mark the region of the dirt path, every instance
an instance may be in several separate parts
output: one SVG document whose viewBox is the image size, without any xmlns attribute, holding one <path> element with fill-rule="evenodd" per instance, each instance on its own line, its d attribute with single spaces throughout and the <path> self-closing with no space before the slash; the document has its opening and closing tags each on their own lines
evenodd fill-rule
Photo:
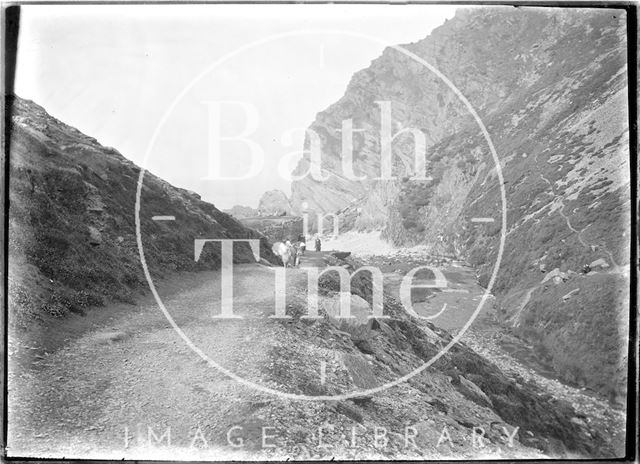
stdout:
<svg viewBox="0 0 640 464">
<path fill-rule="evenodd" d="M 291 402 L 240 384 L 209 365 L 193 351 L 170 325 L 151 297 L 145 297 L 138 305 L 116 310 L 110 307 L 96 309 L 103 315 L 114 310 L 113 317 L 96 318 L 99 322 L 79 336 L 68 338 L 64 344 L 39 358 L 14 357 L 9 367 L 9 408 L 8 455 L 99 459 L 247 459 L 274 458 L 262 446 L 263 425 L 295 424 L 297 419 L 311 430 L 330 413 L 328 406 L 317 402 Z M 218 364 L 245 379 L 276 390 L 286 390 L 286 385 L 277 385 L 267 373 L 273 364 L 273 352 L 287 349 L 296 334 L 268 318 L 273 313 L 275 269 L 257 265 L 236 265 L 234 276 L 234 312 L 245 319 L 217 321 L 210 316 L 220 310 L 219 272 L 188 273 L 170 285 L 158 285 L 158 291 L 176 323 L 199 349 Z M 450 306 L 435 323 L 455 332 L 477 305 L 481 293 L 468 269 L 445 269 L 451 291 L 441 292 L 428 303 L 415 309 L 423 315 L 434 313 L 432 308 L 446 302 Z M 495 351 L 495 344 L 486 347 L 483 342 L 476 348 L 493 361 L 500 359 L 508 368 L 527 369 L 502 351 Z M 229 431 L 241 423 L 245 447 L 238 451 L 229 445 Z M 295 293 L 307 275 L 299 270 L 287 271 L 287 287 Z M 324 266 L 323 253 L 309 252 L 300 266 Z M 309 351 L 313 359 L 309 366 L 318 364 L 324 351 Z M 314 458 L 303 450 L 296 450 L 294 456 Z M 170 439 L 172 454 L 168 457 L 163 447 Z M 326 364 L 335 377 L 337 371 L 328 357 Z M 470 332 L 463 341 L 477 339 Z M 293 434 L 292 443 L 298 443 L 302 440 Z M 300 351 L 301 359 L 311 358 Z"/>
<path fill-rule="evenodd" d="M 565 205 L 562 197 L 556 193 L 553 184 L 545 177 L 541 174 L 539 174 L 543 181 L 548 184 L 554 197 L 558 199 L 561 205 L 558 211 L 565 221 L 568 228 L 577 235 L 578 240 L 583 247 L 594 250 L 600 248 L 609 258 L 614 272 L 619 272 L 619 267 L 609 249 L 603 244 L 600 245 L 587 243 L 582 237 L 582 233 L 590 226 L 588 225 L 580 230 L 575 229 L 572 225 L 568 216 L 564 213 Z"/>
<path fill-rule="evenodd" d="M 314 267 L 321 268 L 326 266 L 325 260 L 324 262 L 323 257 L 329 254 L 329 252 L 320 251 L 320 252 L 308 250 L 301 256 L 300 267 L 304 268 Z"/>
<path fill-rule="evenodd" d="M 9 381 L 9 406 L 8 453 L 25 456 L 32 454 L 43 457 L 123 458 L 124 452 L 142 446 L 152 432 L 160 438 L 170 425 L 173 444 L 188 445 L 200 424 L 207 439 L 226 444 L 226 427 L 233 423 L 238 412 L 268 399 L 268 395 L 243 386 L 209 366 L 189 348 L 169 324 L 152 299 L 146 297 L 143 302 L 118 318 L 96 327 L 35 363 L 10 364 Z M 245 316 L 243 320 L 213 320 L 211 311 L 219 311 L 220 293 L 217 272 L 192 273 L 179 289 L 159 287 L 159 293 L 176 322 L 201 350 L 221 365 L 254 382 L 262 382 L 262 369 L 273 341 L 261 335 L 266 313 L 273 313 L 273 292 L 265 292 L 265 288 L 273 288 L 273 269 L 251 265 L 237 266 L 234 275 L 234 306 L 237 314 Z M 148 450 L 141 455 L 151 458 L 167 457 L 150 455 Z M 110 311 L 109 306 L 96 311 Z M 270 326 L 270 333 L 278 329 Z"/>
<path fill-rule="evenodd" d="M 589 246 L 581 237 L 581 231 L 579 231 L 572 226 L 568 217 L 564 212 L 565 205 L 561 196 L 555 193 L 555 189 L 552 183 L 545 177 L 540 173 L 541 179 L 548 184 L 551 189 L 553 196 L 559 200 L 561 206 L 558 211 L 560 215 L 564 218 L 568 228 L 573 232 L 577 234 L 577 238 L 584 247 L 589 248 Z"/>
</svg>

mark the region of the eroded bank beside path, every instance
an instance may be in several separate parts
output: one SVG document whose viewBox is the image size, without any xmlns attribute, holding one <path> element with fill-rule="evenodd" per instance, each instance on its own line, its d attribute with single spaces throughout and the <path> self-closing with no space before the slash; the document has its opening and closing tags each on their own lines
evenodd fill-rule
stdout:
<svg viewBox="0 0 640 464">
<path fill-rule="evenodd" d="M 529 382 L 537 385 L 550 397 L 569 402 L 581 415 L 575 421 L 583 421 L 598 429 L 616 449 L 623 450 L 625 445 L 626 411 L 624 402 L 613 402 L 602 394 L 584 386 L 567 382 L 558 375 L 547 357 L 542 357 L 538 349 L 527 341 L 514 335 L 500 318 L 501 307 L 491 293 L 480 311 L 478 305 L 487 290 L 477 284 L 474 269 L 454 260 L 446 260 L 446 264 L 438 266 L 447 278 L 446 288 L 417 292 L 413 295 L 414 309 L 437 326 L 444 328 L 454 334 L 463 329 L 477 310 L 477 314 L 460 340 L 499 367 L 504 373 L 520 382 Z M 434 258 L 427 255 L 420 257 L 419 250 L 395 250 L 394 252 L 366 258 L 368 263 L 373 263 L 381 268 L 390 282 L 393 291 L 398 292 L 399 282 L 410 270 L 427 262 L 433 264 Z M 565 284 L 548 283 L 556 293 L 554 305 L 559 306 L 556 311 L 566 310 L 568 298 L 563 299 L 558 296 L 568 292 L 567 288 L 580 288 L 597 279 L 608 279 L 609 273 L 592 271 L 589 276 L 574 275 L 574 279 Z M 414 283 L 433 283 L 433 276 L 429 279 L 414 279 Z M 583 293 L 589 296 L 593 290 L 587 289 Z"/>
</svg>

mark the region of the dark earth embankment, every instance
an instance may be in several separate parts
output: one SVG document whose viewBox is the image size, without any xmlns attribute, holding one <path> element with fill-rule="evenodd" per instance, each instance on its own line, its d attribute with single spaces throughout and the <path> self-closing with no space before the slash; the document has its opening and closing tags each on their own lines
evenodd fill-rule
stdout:
<svg viewBox="0 0 640 464">
<path fill-rule="evenodd" d="M 46 320 L 114 301 L 133 302 L 137 294 L 148 287 L 142 272 L 136 239 L 134 209 L 140 168 L 112 148 L 102 146 L 94 139 L 50 116 L 37 104 L 17 97 L 7 98 L 7 110 L 12 114 L 10 131 L 9 214 L 9 294 L 11 309 L 10 324 L 24 326 L 36 320 Z M 261 238 L 261 256 L 269 260 L 275 259 L 266 240 L 194 193 L 174 187 L 146 171 L 143 181 L 140 218 L 146 261 L 152 274 L 159 278 L 177 271 L 216 269 L 220 264 L 219 247 L 208 245 L 199 261 L 194 261 L 194 238 Z M 235 262 L 254 261 L 249 246 L 240 244 L 235 251 Z M 176 220 L 168 223 L 151 220 L 154 215 L 174 215 Z"/>
</svg>

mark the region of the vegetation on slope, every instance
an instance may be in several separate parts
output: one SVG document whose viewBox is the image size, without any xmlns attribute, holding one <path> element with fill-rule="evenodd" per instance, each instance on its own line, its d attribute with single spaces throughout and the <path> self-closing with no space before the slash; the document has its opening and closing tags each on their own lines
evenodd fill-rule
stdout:
<svg viewBox="0 0 640 464">
<path fill-rule="evenodd" d="M 496 264 L 501 236 L 505 236 L 505 248 L 492 291 L 503 302 L 513 305 L 504 314 L 511 315 L 522 303 L 513 298 L 539 286 L 545 271 L 580 271 L 584 265 L 603 258 L 611 270 L 620 274 L 629 264 L 630 195 L 625 26 L 625 13 L 611 9 L 563 9 L 498 7 L 458 11 L 453 19 L 433 31 L 429 38 L 403 46 L 433 65 L 451 81 L 472 104 L 491 137 L 496 150 L 504 183 L 481 130 L 456 95 L 433 75 L 398 51 L 389 47 L 371 66 L 354 75 L 343 98 L 319 115 L 311 126 L 323 135 L 323 168 L 340 173 L 339 121 L 348 118 L 377 136 L 380 122 L 380 101 L 391 101 L 394 130 L 419 127 L 428 139 L 427 171 L 430 181 L 414 181 L 413 139 L 405 134 L 393 141 L 395 181 L 372 181 L 380 173 L 379 136 L 361 137 L 354 154 L 354 172 L 369 178 L 356 183 L 339 177 L 320 184 L 305 178 L 292 185 L 293 203 L 308 201 L 313 208 L 345 211 L 343 229 L 364 224 L 382 229 L 382 236 L 398 246 L 425 244 L 436 254 L 456 255 L 477 268 L 480 285 L 487 286 Z M 626 302 L 619 298 L 603 309 L 585 299 L 585 317 L 593 318 L 583 336 L 597 340 L 598 310 L 612 316 L 603 320 L 609 333 L 618 329 L 616 315 L 627 311 Z M 590 386 L 608 394 L 602 386 L 606 378 L 596 379 L 576 357 L 572 369 L 563 368 L 562 353 L 550 352 L 561 378 L 576 368 Z M 525 323 L 550 324 L 548 312 L 535 311 Z M 598 359 L 604 361 L 620 353 L 601 345 Z M 492 218 L 492 223 L 473 223 L 471 218 Z M 613 279 L 617 286 L 625 287 L 629 281 Z M 502 230 L 503 206 L 506 211 L 506 230 Z M 505 190 L 506 204 L 502 205 L 501 190 Z M 622 377 L 612 383 L 624 384 Z M 540 296 L 533 292 L 532 303 Z M 534 307 L 526 304 L 525 313 Z"/>
<path fill-rule="evenodd" d="M 408 382 L 420 394 L 437 397 L 445 391 L 434 392 L 434 385 L 443 373 L 458 392 L 481 408 L 489 408 L 511 426 L 519 427 L 518 440 L 525 445 L 539 449 L 547 454 L 560 456 L 569 451 L 592 456 L 599 455 L 606 447 L 602 436 L 576 419 L 576 413 L 571 405 L 563 401 L 556 400 L 545 394 L 534 384 L 518 382 L 509 378 L 494 365 L 474 352 L 462 343 L 457 343 L 424 373 Z M 384 311 L 391 318 L 371 321 L 362 326 L 355 323 L 340 329 L 348 332 L 355 353 L 373 360 L 365 368 L 370 372 L 374 372 L 378 382 L 389 381 L 389 367 L 394 376 L 404 375 L 429 360 L 451 340 L 450 334 L 428 322 L 418 321 L 408 315 L 397 301 L 385 292 Z M 359 272 L 352 277 L 351 293 L 372 304 L 372 281 L 368 273 Z M 331 295 L 341 291 L 337 273 L 326 273 L 320 281 L 320 287 L 324 295 Z M 439 407 L 465 427 L 471 427 L 475 419 L 460 417 L 453 400 L 445 401 Z M 365 415 L 372 410 L 365 398 L 354 402 L 357 414 Z M 348 258 L 335 264 L 347 264 L 351 270 L 361 267 L 364 263 Z M 339 335 L 333 333 L 331 322 L 321 322 L 329 336 L 341 339 Z M 481 394 L 467 389 L 468 380 L 479 387 Z M 335 394 L 340 392 L 326 390 L 308 394 Z M 432 397 L 431 403 L 438 403 Z M 377 368 L 386 365 L 385 369 Z"/>
<path fill-rule="evenodd" d="M 12 116 L 10 142 L 9 279 L 11 323 L 27 324 L 35 317 L 62 316 L 69 312 L 83 312 L 87 307 L 100 305 L 109 300 L 130 302 L 135 293 L 146 287 L 136 241 L 134 208 L 140 169 L 113 149 L 101 146 L 96 140 L 55 119 L 34 103 L 15 97 L 8 100 L 8 110 Z M 247 238 L 262 239 L 261 257 L 275 259 L 263 237 L 200 199 L 197 194 L 176 188 L 147 172 L 144 177 L 140 214 L 144 251 L 151 275 L 158 279 L 174 271 L 196 271 L 202 269 L 214 269 L 219 266 L 219 246 L 207 245 L 199 262 L 194 261 L 194 238 Z M 237 246 L 234 260 L 241 262 L 254 260 L 248 246 Z M 153 221 L 153 215 L 173 215 L 177 220 L 165 223 Z"/>
<path fill-rule="evenodd" d="M 536 290 L 517 324 L 516 333 L 532 341 L 543 358 L 552 364 L 556 371 L 563 373 L 563 378 L 576 385 L 589 387 L 602 393 L 615 402 L 624 402 L 626 390 L 626 373 L 628 340 L 628 317 L 624 302 L 628 300 L 628 294 L 623 277 L 615 274 L 595 274 L 588 276 L 576 276 L 565 283 L 547 285 Z M 568 298 L 563 298 L 573 291 L 577 291 Z M 597 332 L 597 337 L 588 336 Z"/>
</svg>

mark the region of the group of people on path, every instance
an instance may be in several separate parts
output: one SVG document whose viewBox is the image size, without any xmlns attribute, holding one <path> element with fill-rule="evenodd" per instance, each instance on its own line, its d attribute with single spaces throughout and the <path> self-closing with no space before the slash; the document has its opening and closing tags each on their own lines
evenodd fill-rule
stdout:
<svg viewBox="0 0 640 464">
<path fill-rule="evenodd" d="M 280 257 L 283 263 L 284 267 L 297 267 L 300 263 L 300 257 L 304 255 L 307 245 L 307 236 L 300 234 L 296 242 L 292 243 L 291 239 L 287 238 L 284 243 L 282 242 L 275 242 L 272 248 L 273 253 Z M 315 238 L 315 251 L 321 251 L 321 239 L 318 237 Z"/>
<path fill-rule="evenodd" d="M 304 234 L 300 234 L 296 243 L 292 245 L 290 238 L 286 238 L 285 244 L 288 246 L 293 246 L 299 248 L 303 255 L 307 245 L 306 244 L 307 238 Z M 316 236 L 315 241 L 315 251 L 321 251 L 321 241 L 320 237 Z"/>
</svg>

